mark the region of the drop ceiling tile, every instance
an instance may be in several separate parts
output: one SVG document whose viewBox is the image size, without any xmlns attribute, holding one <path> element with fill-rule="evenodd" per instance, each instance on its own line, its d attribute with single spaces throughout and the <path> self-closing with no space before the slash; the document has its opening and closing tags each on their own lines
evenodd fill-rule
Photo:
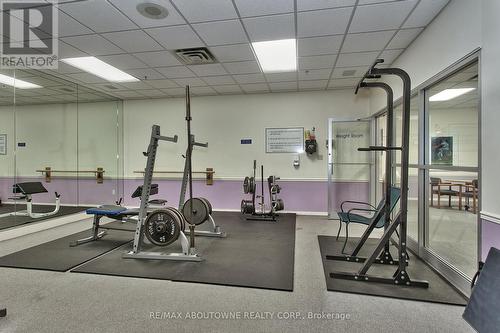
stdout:
<svg viewBox="0 0 500 333">
<path fill-rule="evenodd" d="M 337 35 L 335 36 L 314 37 L 308 38 L 302 38 L 298 39 L 298 55 L 302 57 L 305 56 L 321 55 L 326 54 L 336 54 L 339 50 L 342 42 L 343 36 L 341 35 Z"/>
<path fill-rule="evenodd" d="M 138 81 L 140 82 L 120 82 L 120 85 L 126 88 L 134 90 L 142 90 L 151 89 L 151 86 L 146 83 L 142 81 Z"/>
<path fill-rule="evenodd" d="M 330 88 L 349 87 L 349 88 L 354 87 L 356 86 L 359 81 L 359 79 L 357 78 L 348 78 L 344 79 L 332 79 L 327 87 Z"/>
<path fill-rule="evenodd" d="M 134 30 L 132 31 L 127 31 L 107 33 L 101 35 L 122 49 L 126 51 L 131 53 L 136 52 L 143 52 L 163 50 L 162 46 L 141 30 Z"/>
<path fill-rule="evenodd" d="M 192 86 L 205 86 L 207 85 L 204 81 L 199 78 L 194 77 L 192 78 L 180 78 L 174 79 L 172 80 L 178 84 L 178 85 L 182 87 L 187 85 Z"/>
<path fill-rule="evenodd" d="M 88 54 L 84 52 L 83 52 L 76 48 L 59 40 L 58 43 L 58 55 L 59 59 L 69 58 L 76 57 L 81 57 L 88 56 Z"/>
<path fill-rule="evenodd" d="M 94 56 L 116 54 L 124 53 L 121 49 L 102 37 L 98 35 L 85 35 L 83 36 L 78 36 L 68 37 L 62 38 L 62 41 L 69 44 L 74 47 Z"/>
<path fill-rule="evenodd" d="M 137 92 L 132 90 L 129 90 L 125 91 L 113 92 L 113 94 L 121 98 L 126 99 L 138 98 L 142 98 L 146 97 Z"/>
<path fill-rule="evenodd" d="M 212 0 L 208 1 L 190 0 L 173 0 L 173 2 L 184 17 L 190 22 L 204 22 L 208 21 L 232 19 L 237 18 L 237 14 L 231 0 Z"/>
<path fill-rule="evenodd" d="M 353 7 L 347 7 L 349 8 L 344 8 L 321 10 L 306 12 L 301 12 L 297 14 L 297 30 L 298 37 L 310 37 L 341 34 L 344 34 L 352 12 Z"/>
<path fill-rule="evenodd" d="M 160 90 L 166 93 L 170 96 L 173 97 L 178 97 L 185 96 L 185 88 L 172 88 L 168 89 L 162 89 Z"/>
<path fill-rule="evenodd" d="M 149 90 L 143 90 L 139 91 L 140 94 L 147 97 L 153 97 L 151 98 L 162 97 L 167 97 L 168 95 L 168 94 L 160 90 L 155 89 L 151 89 Z"/>
<path fill-rule="evenodd" d="M 159 51 L 155 52 L 133 53 L 140 60 L 151 67 L 163 67 L 181 65 L 181 64 L 174 55 L 167 51 Z"/>
<path fill-rule="evenodd" d="M 340 7 L 353 6 L 356 4 L 356 0 L 297 0 L 297 10 L 300 11 L 324 9 Z"/>
<path fill-rule="evenodd" d="M 155 28 L 144 30 L 161 44 L 165 49 L 171 50 L 187 48 L 191 48 L 204 46 L 203 42 L 198 37 L 192 29 L 187 25 L 181 25 L 183 26 L 178 26 Z"/>
<path fill-rule="evenodd" d="M 314 80 L 310 81 L 299 81 L 299 90 L 317 90 L 324 89 L 327 87 L 328 81 L 329 80 Z"/>
<path fill-rule="evenodd" d="M 221 94 L 235 94 L 242 93 L 242 92 L 241 88 L 237 85 L 215 85 L 211 87 L 216 91 Z"/>
<path fill-rule="evenodd" d="M 197 96 L 204 95 L 216 95 L 217 93 L 215 90 L 210 87 L 206 86 L 207 87 L 194 86 L 189 90 L 195 95 L 199 95 Z"/>
<path fill-rule="evenodd" d="M 164 76 L 155 70 L 150 68 L 142 68 L 138 69 L 128 69 L 127 72 L 128 73 L 142 80 L 159 80 L 164 79 Z"/>
<path fill-rule="evenodd" d="M 296 81 L 297 79 L 297 72 L 288 72 L 284 73 L 274 73 L 266 74 L 265 76 L 267 81 L 270 82 L 279 82 Z"/>
<path fill-rule="evenodd" d="M 109 82 L 89 73 L 78 73 L 74 74 L 66 74 L 73 79 L 80 81 L 84 83 L 104 83 Z"/>
<path fill-rule="evenodd" d="M 413 29 L 409 29 L 399 30 L 397 33 L 388 45 L 387 48 L 390 49 L 406 48 L 421 32 L 424 28 L 417 28 Z"/>
<path fill-rule="evenodd" d="M 267 81 L 262 73 L 257 73 L 259 74 L 247 74 L 233 75 L 234 79 L 239 83 L 241 84 L 254 83 L 264 83 Z"/>
<path fill-rule="evenodd" d="M 154 88 L 161 89 L 171 88 L 178 87 L 178 86 L 174 81 L 166 79 L 163 79 L 159 80 L 148 80 L 143 82 L 147 83 L 150 86 Z"/>
<path fill-rule="evenodd" d="M 144 2 L 144 0 L 109 0 L 114 6 L 118 8 L 127 16 L 136 23 L 139 27 L 143 28 L 147 28 L 161 26 L 167 26 L 172 25 L 185 24 L 186 22 L 168 0 L 154 0 L 153 3 L 160 5 L 167 9 L 168 13 L 167 17 L 160 19 L 154 19 L 146 17 L 139 13 L 137 9 L 137 5 Z"/>
<path fill-rule="evenodd" d="M 148 66 L 146 65 L 135 57 L 131 55 L 127 54 L 121 54 L 119 55 L 103 56 L 97 57 L 100 59 L 105 62 L 110 64 L 122 70 L 138 68 L 144 68 Z"/>
<path fill-rule="evenodd" d="M 379 3 L 390 2 L 396 1 L 394 0 L 359 0 L 358 5 L 358 6 L 362 5 L 371 4 Z"/>
<path fill-rule="evenodd" d="M 384 59 L 384 63 L 387 64 L 392 64 L 397 57 L 405 50 L 403 49 L 398 49 L 394 50 L 387 50 L 383 51 L 379 57 L 380 58 Z"/>
<path fill-rule="evenodd" d="M 376 4 L 363 6 L 358 6 L 355 12 L 349 31 L 351 33 L 373 31 L 383 30 L 398 29 L 419 0 L 407 0 L 405 1 L 397 1 L 389 3 Z"/>
<path fill-rule="evenodd" d="M 374 62 L 380 52 L 363 52 L 361 53 L 350 53 L 340 54 L 336 66 L 339 67 L 352 67 L 370 65 Z"/>
<path fill-rule="evenodd" d="M 202 78 L 207 84 L 212 85 L 229 85 L 234 84 L 236 83 L 232 76 L 228 75 L 223 75 L 221 76 L 216 76 L 202 77 Z"/>
<path fill-rule="evenodd" d="M 299 80 L 328 80 L 330 76 L 331 72 L 331 69 L 313 69 L 309 70 L 300 70 L 299 73 Z"/>
<path fill-rule="evenodd" d="M 255 58 L 251 48 L 249 44 L 235 44 L 233 45 L 228 45 L 209 47 L 210 50 L 217 59 L 218 61 L 223 62 L 243 61 L 250 60 L 255 60 Z"/>
<path fill-rule="evenodd" d="M 421 0 L 417 6 L 403 26 L 404 28 L 408 28 L 423 27 L 427 26 L 436 15 L 441 11 L 444 6 L 446 6 L 449 0 Z"/>
<path fill-rule="evenodd" d="M 60 4 L 59 9 L 98 33 L 125 30 L 136 29 L 137 27 L 134 23 L 114 7 L 106 1 L 98 0 L 92 0 L 88 1 L 85 1 Z"/>
<path fill-rule="evenodd" d="M 156 68 L 156 70 L 162 74 L 167 78 L 173 79 L 174 78 L 180 78 L 193 77 L 197 76 L 190 70 L 185 66 L 174 66 L 172 67 L 168 67 Z"/>
<path fill-rule="evenodd" d="M 214 64 L 196 65 L 188 66 L 188 68 L 198 76 L 210 76 L 223 75 L 228 74 L 227 72 L 221 64 Z"/>
<path fill-rule="evenodd" d="M 224 63 L 224 67 L 232 74 L 246 74 L 259 73 L 261 72 L 259 67 L 256 61 L 246 61 L 242 62 L 232 62 Z"/>
<path fill-rule="evenodd" d="M 218 45 L 222 45 L 244 43 L 248 42 L 246 35 L 241 24 L 239 20 L 231 20 L 229 21 L 222 21 L 203 23 L 193 25 L 193 27 L 200 36 L 205 42 L 208 46 Z"/>
<path fill-rule="evenodd" d="M 269 92 L 269 90 L 267 84 L 263 83 L 254 83 L 250 84 L 244 84 L 240 85 L 244 92 L 249 93 L 268 92 Z"/>
<path fill-rule="evenodd" d="M 334 64 L 335 60 L 337 56 L 335 55 L 320 55 L 318 56 L 299 57 L 298 60 L 298 65 L 299 69 L 303 70 L 308 69 L 317 69 L 332 68 Z"/>
<path fill-rule="evenodd" d="M 64 37 L 78 35 L 89 34 L 93 34 L 93 31 L 63 12 L 58 10 L 58 37 Z"/>
<path fill-rule="evenodd" d="M 107 82 L 109 83 L 93 84 L 89 84 L 90 87 L 97 90 L 104 91 L 107 93 L 111 93 L 119 91 L 128 90 L 128 89 L 122 86 L 117 83 Z M 115 88 L 110 88 L 113 87 Z"/>
<path fill-rule="evenodd" d="M 369 51 L 379 51 L 383 49 L 395 34 L 396 30 L 391 30 L 387 31 L 373 32 L 365 33 L 347 34 L 346 38 L 343 45 L 341 52 L 344 53 L 358 52 Z"/>
<path fill-rule="evenodd" d="M 249 18 L 243 19 L 243 23 L 249 36 L 252 41 L 265 41 L 274 40 L 295 38 L 295 29 L 294 14 L 283 14 L 281 15 L 277 15 Z"/>
<path fill-rule="evenodd" d="M 361 78 L 366 72 L 369 68 L 369 64 L 368 66 L 351 67 L 347 67 L 335 68 L 332 75 L 332 78 Z M 351 72 L 354 74 L 345 76 L 343 72 Z"/>
<path fill-rule="evenodd" d="M 234 0 L 237 7 L 241 17 L 258 16 L 286 13 L 294 13 L 294 0 L 271 0 L 273 1 L 265 0 Z"/>
<path fill-rule="evenodd" d="M 269 85 L 271 89 L 271 91 L 275 92 L 276 91 L 296 91 L 298 86 L 296 81 L 294 82 L 283 82 L 269 83 Z"/>
</svg>

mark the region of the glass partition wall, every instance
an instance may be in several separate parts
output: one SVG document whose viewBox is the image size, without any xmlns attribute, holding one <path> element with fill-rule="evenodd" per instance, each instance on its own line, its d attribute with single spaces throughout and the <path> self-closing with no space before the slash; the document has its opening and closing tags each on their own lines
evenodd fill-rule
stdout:
<svg viewBox="0 0 500 333">
<path fill-rule="evenodd" d="M 123 118 L 122 101 L 110 96 L 62 79 L 44 72 L 32 70 L 17 70 L 1 73 L 15 78 L 15 87 L 4 86 L 0 87 L 0 197 L 0 230 L 75 213 L 82 212 L 86 206 L 115 203 L 123 194 L 122 138 Z M 46 217 L 26 216 L 27 202 L 22 198 L 24 194 L 15 184 L 36 183 L 35 188 L 31 187 L 33 212 L 58 212 Z M 59 210 L 55 209 L 58 196 L 60 205 Z M 27 88 L 20 81 L 32 84 Z"/>
<path fill-rule="evenodd" d="M 408 217 L 408 240 L 410 248 L 448 278 L 466 294 L 469 290 L 469 283 L 477 269 L 478 255 L 480 246 L 478 237 L 480 201 L 480 147 L 479 143 L 480 105 L 480 94 L 478 84 L 478 53 L 466 58 L 428 82 L 415 89 L 411 98 L 410 121 L 410 133 Z M 377 203 L 382 197 L 384 173 L 385 154 L 376 153 L 376 193 Z M 386 132 L 386 115 L 382 113 L 375 118 L 376 130 L 376 144 L 385 144 Z M 396 145 L 401 145 L 401 124 L 402 106 L 399 100 L 394 107 L 394 125 Z M 394 174 L 397 186 L 400 180 L 400 152 L 396 152 L 395 157 Z"/>
</svg>

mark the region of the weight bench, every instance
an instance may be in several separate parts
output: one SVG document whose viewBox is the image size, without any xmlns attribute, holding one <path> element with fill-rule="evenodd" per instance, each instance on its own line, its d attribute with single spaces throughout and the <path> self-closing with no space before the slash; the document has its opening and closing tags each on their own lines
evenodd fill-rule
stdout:
<svg viewBox="0 0 500 333">
<path fill-rule="evenodd" d="M 18 183 L 14 184 L 13 188 L 13 192 L 15 196 L 8 199 L 19 201 L 24 201 L 28 209 L 20 211 L 12 212 L 0 215 L 0 217 L 13 216 L 28 216 L 34 219 L 42 218 L 54 215 L 58 213 L 60 208 L 60 195 L 55 191 L 55 208 L 52 212 L 38 213 L 33 212 L 33 202 L 32 195 L 37 194 L 43 193 L 47 193 L 48 191 L 41 182 L 26 182 L 22 183 Z"/>
<path fill-rule="evenodd" d="M 101 226 L 100 223 L 101 218 L 106 217 L 122 221 L 130 216 L 138 215 L 138 209 L 133 209 L 129 210 L 122 206 L 109 205 L 106 205 L 95 208 L 86 209 L 86 213 L 90 215 L 94 215 L 93 221 L 92 232 L 91 236 L 70 243 L 71 247 L 77 246 L 86 243 L 90 242 L 95 241 L 105 236 L 108 230 L 124 230 L 122 229 L 105 226 Z M 100 228 L 105 230 L 99 231 Z"/>
<path fill-rule="evenodd" d="M 72 247 L 98 240 L 105 236 L 108 230 L 128 231 L 123 229 L 119 228 L 100 225 L 100 220 L 105 217 L 124 222 L 138 223 L 137 222 L 139 212 L 139 208 L 128 209 L 120 205 L 104 205 L 99 207 L 87 209 L 86 213 L 90 215 L 94 215 L 93 220 L 92 232 L 91 236 L 70 243 L 71 248 Z M 148 213 L 156 209 L 163 207 L 167 202 L 167 200 L 159 199 L 149 200 L 147 207 Z M 132 198 L 141 197 L 142 193 L 142 186 L 138 186 L 132 195 Z M 151 184 L 150 195 L 158 194 L 158 184 Z M 100 231 L 99 229 L 106 229 Z"/>
</svg>

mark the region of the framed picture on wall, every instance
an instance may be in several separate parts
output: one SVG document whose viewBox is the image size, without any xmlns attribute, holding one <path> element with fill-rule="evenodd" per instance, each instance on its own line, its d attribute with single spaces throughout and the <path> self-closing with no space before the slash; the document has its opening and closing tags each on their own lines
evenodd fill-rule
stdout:
<svg viewBox="0 0 500 333">
<path fill-rule="evenodd" d="M 7 153 L 7 134 L 0 134 L 0 155 L 6 155 Z"/>
<path fill-rule="evenodd" d="M 431 164 L 446 165 L 450 166 L 453 165 L 453 137 L 449 136 L 442 136 L 438 137 L 431 137 Z"/>
</svg>

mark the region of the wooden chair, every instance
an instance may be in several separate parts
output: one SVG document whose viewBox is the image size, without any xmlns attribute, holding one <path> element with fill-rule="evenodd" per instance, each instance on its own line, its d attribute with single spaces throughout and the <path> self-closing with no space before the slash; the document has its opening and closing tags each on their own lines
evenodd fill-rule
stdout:
<svg viewBox="0 0 500 333">
<path fill-rule="evenodd" d="M 467 202 L 465 206 L 465 210 L 469 210 L 470 206 L 470 200 L 472 197 L 473 206 L 472 204 L 473 209 L 473 213 L 477 213 L 477 204 L 479 195 L 478 186 L 478 181 L 479 180 L 475 179 L 469 184 L 464 185 L 465 191 L 464 190 L 461 194 L 462 198 L 467 198 Z"/>
<path fill-rule="evenodd" d="M 454 184 L 446 182 L 442 182 L 441 178 L 430 177 L 431 193 L 431 206 L 434 206 L 434 194 L 438 195 L 437 196 L 437 208 L 441 208 L 441 196 L 448 196 L 449 200 L 449 207 L 451 207 L 451 197 L 454 196 L 461 198 L 460 193 L 460 191 L 453 190 L 452 187 Z M 459 201 L 459 209 L 461 209 L 461 199 Z"/>
</svg>

